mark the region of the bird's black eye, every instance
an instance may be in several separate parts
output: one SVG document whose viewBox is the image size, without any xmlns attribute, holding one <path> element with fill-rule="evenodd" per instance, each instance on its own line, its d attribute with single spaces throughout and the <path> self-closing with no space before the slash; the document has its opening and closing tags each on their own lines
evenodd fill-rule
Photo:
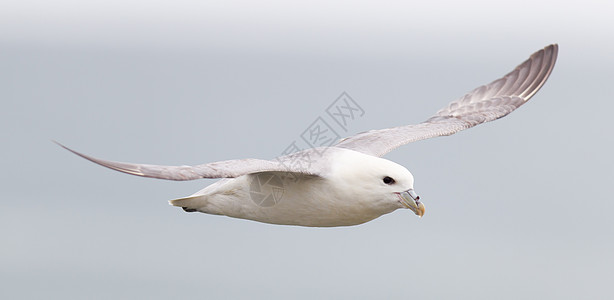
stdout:
<svg viewBox="0 0 614 300">
<path fill-rule="evenodd" d="M 386 184 L 390 185 L 395 183 L 395 180 L 392 178 L 388 176 L 387 176 L 383 178 L 383 182 Z"/>
</svg>

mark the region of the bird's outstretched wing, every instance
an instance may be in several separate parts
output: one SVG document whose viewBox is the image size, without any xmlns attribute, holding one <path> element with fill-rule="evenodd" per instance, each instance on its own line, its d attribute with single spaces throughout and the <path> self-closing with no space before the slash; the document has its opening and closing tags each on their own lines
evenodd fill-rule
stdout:
<svg viewBox="0 0 614 300">
<path fill-rule="evenodd" d="M 222 161 L 192 166 L 170 166 L 128 163 L 111 161 L 95 158 L 75 151 L 57 142 L 55 143 L 73 153 L 95 163 L 111 169 L 133 175 L 154 178 L 170 180 L 182 181 L 206 178 L 232 178 L 248 174 L 263 172 L 290 172 L 318 176 L 320 172 L 314 166 L 308 169 L 296 164 L 288 163 L 303 153 L 296 153 L 292 155 L 279 158 L 275 160 L 245 159 L 241 159 Z"/>
<path fill-rule="evenodd" d="M 402 145 L 416 141 L 438 136 L 450 135 L 462 130 L 470 128 L 479 124 L 497 119 L 505 116 L 529 100 L 545 83 L 554 67 L 558 52 L 558 44 L 552 44 L 536 52 L 527 60 L 503 77 L 483 86 L 477 88 L 438 111 L 434 116 L 419 124 L 403 126 L 385 129 L 367 131 L 342 140 L 334 146 L 353 150 L 375 156 L 381 156 Z"/>
</svg>

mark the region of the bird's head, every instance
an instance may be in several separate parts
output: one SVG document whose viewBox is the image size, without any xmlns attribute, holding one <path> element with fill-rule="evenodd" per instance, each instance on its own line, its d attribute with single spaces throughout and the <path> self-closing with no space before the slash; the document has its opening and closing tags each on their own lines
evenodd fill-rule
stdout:
<svg viewBox="0 0 614 300">
<path fill-rule="evenodd" d="M 350 190 L 353 197 L 374 201 L 393 208 L 407 208 L 413 211 L 417 215 L 421 217 L 425 214 L 425 206 L 420 201 L 420 197 L 414 192 L 414 178 L 410 171 L 406 168 L 396 163 L 385 159 L 348 150 L 350 153 L 345 153 L 336 160 L 333 172 L 338 182 L 343 181 L 342 185 L 346 191 Z"/>
</svg>

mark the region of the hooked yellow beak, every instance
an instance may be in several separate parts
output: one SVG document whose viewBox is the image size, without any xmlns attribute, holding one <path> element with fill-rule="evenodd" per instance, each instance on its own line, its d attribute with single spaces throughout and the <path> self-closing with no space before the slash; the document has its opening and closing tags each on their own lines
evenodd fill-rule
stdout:
<svg viewBox="0 0 614 300">
<path fill-rule="evenodd" d="M 420 202 L 420 198 L 413 189 L 409 189 L 409 190 L 398 193 L 401 203 L 407 208 L 413 211 L 417 216 L 422 217 L 425 212 L 425 208 L 424 204 Z"/>
</svg>

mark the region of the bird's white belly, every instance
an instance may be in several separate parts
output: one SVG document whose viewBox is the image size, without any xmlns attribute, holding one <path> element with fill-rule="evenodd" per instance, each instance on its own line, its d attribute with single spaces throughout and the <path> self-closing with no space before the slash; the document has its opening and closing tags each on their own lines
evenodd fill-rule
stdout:
<svg viewBox="0 0 614 300">
<path fill-rule="evenodd" d="M 291 174 L 278 172 L 268 172 L 248 175 L 223 181 L 211 188 L 207 188 L 198 193 L 206 197 L 206 205 L 196 210 L 207 213 L 217 214 L 275 224 L 325 227 L 336 226 L 348 226 L 364 223 L 396 209 L 397 207 L 387 205 L 383 206 L 371 201 L 362 201 L 357 197 L 352 197 L 330 185 L 325 179 L 313 176 L 305 176 L 295 177 Z"/>
</svg>

